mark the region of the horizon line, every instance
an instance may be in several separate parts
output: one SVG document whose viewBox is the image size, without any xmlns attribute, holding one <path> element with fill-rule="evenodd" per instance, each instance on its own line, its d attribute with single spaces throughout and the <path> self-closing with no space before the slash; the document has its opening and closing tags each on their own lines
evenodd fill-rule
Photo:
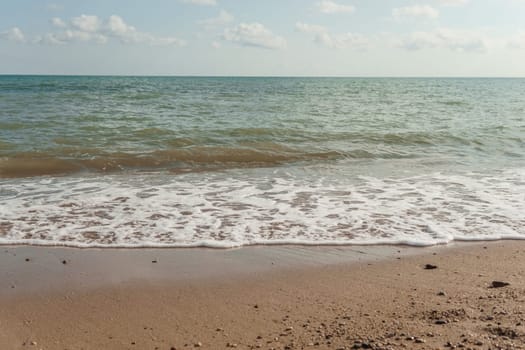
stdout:
<svg viewBox="0 0 525 350">
<path fill-rule="evenodd" d="M 463 79 L 523 79 L 525 76 L 484 76 L 438 75 L 434 76 L 430 75 L 408 75 L 404 76 L 400 75 L 333 75 L 221 75 L 187 74 L 63 74 L 41 73 L 0 73 L 0 76 L 50 76 L 73 77 L 163 77 L 206 78 L 396 78 L 400 79 L 421 78 L 431 78 L 454 79 L 460 78 Z"/>
</svg>

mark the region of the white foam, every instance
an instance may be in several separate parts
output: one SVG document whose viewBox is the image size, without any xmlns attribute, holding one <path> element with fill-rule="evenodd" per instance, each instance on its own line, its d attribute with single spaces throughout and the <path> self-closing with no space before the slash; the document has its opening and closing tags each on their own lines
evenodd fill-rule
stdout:
<svg viewBox="0 0 525 350">
<path fill-rule="evenodd" d="M 94 177 L 75 177 L 4 180 L 0 183 L 0 244 L 64 245 L 82 247 L 194 247 L 198 246 L 222 248 L 259 244 L 339 245 L 344 244 L 406 244 L 423 246 L 446 243 L 455 240 L 525 239 L 525 169 L 509 169 L 484 173 L 433 174 L 400 178 L 373 178 L 345 179 L 337 176 L 311 179 L 278 171 L 258 171 L 257 175 L 240 171 L 175 176 L 164 174 L 126 174 Z"/>
</svg>

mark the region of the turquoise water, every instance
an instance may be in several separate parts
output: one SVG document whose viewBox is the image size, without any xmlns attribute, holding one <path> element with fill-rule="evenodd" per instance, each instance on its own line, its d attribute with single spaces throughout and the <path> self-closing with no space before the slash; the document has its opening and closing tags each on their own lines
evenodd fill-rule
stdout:
<svg viewBox="0 0 525 350">
<path fill-rule="evenodd" d="M 61 244 L 84 246 L 230 246 L 279 243 L 334 244 L 391 243 L 436 244 L 458 239 L 490 239 L 524 237 L 525 187 L 525 79 L 241 78 L 0 76 L 0 243 Z"/>
</svg>

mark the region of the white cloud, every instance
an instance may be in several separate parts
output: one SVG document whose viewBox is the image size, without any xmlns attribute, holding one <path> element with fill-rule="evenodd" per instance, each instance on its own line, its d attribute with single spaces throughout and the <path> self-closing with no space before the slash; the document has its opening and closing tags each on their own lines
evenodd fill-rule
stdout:
<svg viewBox="0 0 525 350">
<path fill-rule="evenodd" d="M 138 31 L 135 27 L 128 24 L 119 16 L 115 15 L 111 15 L 108 20 L 103 31 L 108 36 L 118 39 L 124 43 L 143 43 L 158 46 L 167 46 L 171 45 L 178 46 L 185 46 L 185 41 L 175 37 L 158 37 L 151 34 Z"/>
<path fill-rule="evenodd" d="M 474 31 L 450 29 L 451 28 L 439 28 L 433 31 L 423 32 L 414 32 L 404 39 L 401 40 L 396 46 L 410 50 L 433 49 L 447 49 L 462 52 L 485 52 L 489 47 L 489 39 L 479 32 Z"/>
<path fill-rule="evenodd" d="M 69 29 L 60 32 L 54 33 L 48 33 L 42 36 L 38 36 L 34 41 L 37 43 L 41 43 L 57 45 L 64 44 L 75 41 L 80 42 L 88 42 L 90 41 L 102 44 L 107 42 L 108 38 L 104 35 L 96 33 L 93 33 Z"/>
<path fill-rule="evenodd" d="M 51 24 L 55 27 L 59 28 L 63 28 L 67 27 L 67 25 L 61 18 L 55 17 L 51 19 Z"/>
<path fill-rule="evenodd" d="M 439 4 L 445 6 L 449 6 L 453 7 L 466 5 L 469 1 L 470 0 L 438 0 Z"/>
<path fill-rule="evenodd" d="M 137 35 L 137 31 L 134 27 L 127 24 L 121 17 L 116 15 L 113 15 L 108 18 L 107 27 L 108 31 L 113 35 L 122 39 L 133 41 L 134 40 L 130 40 Z"/>
<path fill-rule="evenodd" d="M 217 1 L 215 0 L 182 0 L 182 2 L 191 4 L 207 6 L 213 6 L 217 5 Z"/>
<path fill-rule="evenodd" d="M 318 25 L 312 25 L 300 22 L 296 22 L 296 29 L 297 29 L 302 32 L 306 33 L 317 34 L 321 34 L 327 32 L 327 30 L 325 27 Z"/>
<path fill-rule="evenodd" d="M 396 8 L 392 9 L 392 16 L 397 20 L 408 18 L 419 18 L 434 19 L 439 17 L 439 11 L 432 7 L 428 5 L 415 5 L 411 6 Z"/>
<path fill-rule="evenodd" d="M 38 35 L 33 39 L 33 43 L 41 44 L 45 44 L 58 45 L 65 44 L 66 42 L 60 39 L 60 37 L 62 33 L 58 34 L 54 33 L 49 33 L 42 35 Z"/>
<path fill-rule="evenodd" d="M 242 23 L 233 28 L 229 28 L 224 31 L 223 38 L 224 40 L 236 43 L 243 46 L 250 46 L 271 49 L 281 49 L 285 48 L 287 44 L 285 39 L 272 33 L 272 32 L 263 25 L 259 23 Z"/>
<path fill-rule="evenodd" d="M 325 14 L 351 13 L 355 12 L 355 7 L 351 5 L 348 5 L 340 4 L 330 0 L 323 0 L 317 3 L 317 5 L 319 11 Z"/>
<path fill-rule="evenodd" d="M 80 15 L 82 16 L 72 18 L 71 21 L 72 26 L 81 31 L 86 32 L 96 32 L 100 29 L 101 25 L 101 21 L 100 20 L 97 16 L 89 15 Z"/>
<path fill-rule="evenodd" d="M 348 49 L 346 48 L 363 49 L 369 45 L 369 41 L 364 35 L 353 33 L 346 33 L 334 35 L 329 33 L 329 32 L 325 27 L 317 25 L 312 25 L 299 22 L 296 25 L 296 29 L 305 33 L 313 34 L 313 41 L 321 45 L 336 49 Z"/>
<path fill-rule="evenodd" d="M 224 26 L 234 21 L 234 16 L 226 11 L 225 10 L 221 10 L 218 16 L 216 17 L 199 21 L 199 24 L 203 25 L 206 29 L 212 29 L 218 27 Z"/>
<path fill-rule="evenodd" d="M 181 46 L 186 45 L 184 41 L 175 37 L 160 37 L 147 33 L 138 31 L 136 28 L 128 24 L 119 15 L 112 15 L 107 20 L 103 20 L 96 16 L 90 15 L 83 15 L 73 18 L 67 23 L 61 19 L 57 18 L 52 18 L 52 24 L 56 27 L 63 28 L 63 30 L 35 37 L 34 42 L 38 43 L 53 44 L 66 44 L 70 42 L 93 42 L 101 44 L 107 43 L 111 39 L 118 40 L 123 43 L 130 43 L 156 45 L 166 46 L 169 45 Z"/>
<path fill-rule="evenodd" d="M 21 30 L 17 27 L 14 27 L 2 32 L 0 32 L 0 37 L 9 41 L 18 42 L 20 43 L 25 42 L 25 36 Z"/>
</svg>

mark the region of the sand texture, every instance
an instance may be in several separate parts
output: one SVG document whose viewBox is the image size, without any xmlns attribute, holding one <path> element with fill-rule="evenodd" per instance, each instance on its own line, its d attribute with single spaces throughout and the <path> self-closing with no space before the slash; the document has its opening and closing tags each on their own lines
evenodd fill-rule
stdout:
<svg viewBox="0 0 525 350">
<path fill-rule="evenodd" d="M 247 249 L 234 252 L 172 250 L 117 252 L 110 250 L 93 253 L 72 249 L 51 250 L 47 248 L 10 247 L 2 250 L 0 273 L 0 349 L 224 349 L 228 348 L 249 349 L 525 349 L 525 242 L 507 241 L 421 249 L 392 247 L 380 248 L 308 248 L 300 247 Z M 122 271 L 134 271 L 124 276 Z"/>
</svg>

